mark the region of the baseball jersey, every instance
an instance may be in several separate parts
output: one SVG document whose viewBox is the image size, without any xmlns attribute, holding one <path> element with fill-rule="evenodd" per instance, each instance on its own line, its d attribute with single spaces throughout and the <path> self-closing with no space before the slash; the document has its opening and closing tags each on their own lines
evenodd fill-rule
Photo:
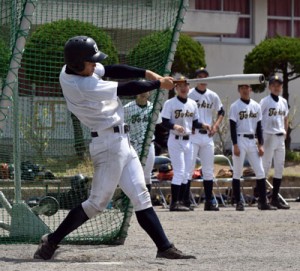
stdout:
<svg viewBox="0 0 300 271">
<path fill-rule="evenodd" d="M 271 95 L 267 95 L 269 96 L 263 98 L 260 102 L 262 113 L 262 122 L 263 132 L 269 134 L 283 133 L 285 134 L 286 133 L 285 129 L 284 120 L 288 115 L 289 110 L 288 109 L 288 105 L 286 99 L 280 96 L 277 98 L 279 98 L 278 102 L 273 99 Z"/>
<path fill-rule="evenodd" d="M 173 123 L 182 126 L 185 130 L 185 134 L 189 135 L 190 134 L 192 133 L 192 129 L 193 121 L 199 119 L 197 106 L 196 102 L 189 98 L 188 98 L 186 103 L 181 102 L 176 96 L 165 102 L 162 111 L 161 115 L 163 119 L 164 118 L 168 119 Z M 176 135 L 183 135 L 172 129 L 169 133 Z"/>
<path fill-rule="evenodd" d="M 65 73 L 66 65 L 63 67 L 59 78 L 63 94 L 66 100 L 67 106 L 68 108 L 82 123 L 93 131 L 101 132 L 101 131 L 123 123 L 124 121 L 124 111 L 120 100 L 117 95 L 117 90 L 118 82 L 108 81 L 101 80 L 105 72 L 104 66 L 100 63 L 96 63 L 95 71 L 92 76 L 84 77 L 72 74 Z"/>
<path fill-rule="evenodd" d="M 234 121 L 235 123 L 236 121 L 236 128 L 237 134 L 256 134 L 257 123 L 262 120 L 261 108 L 259 104 L 251 98 L 249 103 L 250 104 L 248 104 L 244 102 L 240 99 L 239 99 L 233 103 L 230 107 L 229 115 L 229 119 Z"/>
<path fill-rule="evenodd" d="M 195 101 L 197 104 L 198 109 L 199 113 L 199 122 L 204 123 L 211 125 L 213 124 L 213 112 L 215 111 L 219 111 L 223 106 L 221 101 L 219 97 L 216 93 L 209 89 L 205 89 L 207 90 L 202 94 L 198 92 L 195 88 L 192 88 L 189 93 L 189 98 Z"/>
<path fill-rule="evenodd" d="M 147 105 L 144 107 L 137 105 L 136 101 L 131 101 L 124 106 L 124 118 L 126 123 L 130 125 L 130 138 L 135 149 L 138 150 L 140 145 L 141 146 L 142 146 L 149 122 L 151 121 L 151 114 L 153 109 L 153 105 L 154 104 L 149 101 L 147 101 Z M 160 114 L 159 114 L 157 119 L 156 124 L 161 123 L 162 121 Z M 152 139 L 153 141 L 154 139 L 154 134 Z"/>
</svg>

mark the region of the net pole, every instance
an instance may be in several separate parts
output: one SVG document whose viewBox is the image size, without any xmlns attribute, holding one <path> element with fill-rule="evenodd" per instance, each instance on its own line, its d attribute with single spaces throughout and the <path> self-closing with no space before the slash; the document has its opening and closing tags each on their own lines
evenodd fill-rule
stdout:
<svg viewBox="0 0 300 271">
<path fill-rule="evenodd" d="M 15 195 L 15 202 L 20 204 L 21 200 L 21 180 L 20 157 L 20 145 L 19 114 L 18 109 L 19 111 L 18 99 L 19 101 L 17 78 L 18 80 L 18 72 L 20 65 L 24 48 L 29 31 L 31 23 L 31 18 L 35 9 L 36 4 L 35 0 L 26 1 L 24 5 L 24 11 L 21 18 L 20 25 L 19 29 L 17 33 L 17 38 L 15 43 L 8 73 L 5 84 L 3 90 L 3 95 L 10 98 L 8 99 L 4 99 L 0 101 L 1 113 L 6 116 L 13 97 L 13 119 L 14 123 L 13 138 L 13 146 L 15 174 L 14 173 Z M 5 122 L 0 122 L 0 131 L 2 130 Z"/>
<path fill-rule="evenodd" d="M 149 147 L 151 143 L 159 113 L 161 109 L 163 104 L 168 97 L 168 92 L 164 90 L 159 90 L 154 100 L 154 106 L 152 115 L 151 120 L 148 125 L 148 131 L 146 140 L 145 140 L 141 155 L 141 162 L 143 166 L 145 163 L 147 158 L 147 154 L 149 150 Z M 165 71 L 164 76 L 168 76 L 170 73 L 172 64 L 173 64 L 175 54 L 180 35 L 180 32 L 184 22 L 184 18 L 189 4 L 189 0 L 182 0 L 180 4 L 180 8 L 178 9 L 178 13 L 175 25 L 173 32 L 171 45 L 169 51 L 168 60 L 165 67 Z"/>
<path fill-rule="evenodd" d="M 15 85 L 17 81 L 18 75 L 18 70 L 19 70 L 23 52 L 30 27 L 31 23 L 31 18 L 36 6 L 37 0 L 27 0 L 24 5 L 24 11 L 22 15 L 20 24 L 18 32 L 16 33 L 17 37 L 11 58 L 8 73 L 4 85 L 2 92 L 2 96 L 0 102 L 0 112 L 1 116 L 0 123 L 0 132 L 2 132 L 5 124 L 5 120 L 7 116 L 9 108 L 12 103 L 13 90 L 17 91 Z"/>
</svg>

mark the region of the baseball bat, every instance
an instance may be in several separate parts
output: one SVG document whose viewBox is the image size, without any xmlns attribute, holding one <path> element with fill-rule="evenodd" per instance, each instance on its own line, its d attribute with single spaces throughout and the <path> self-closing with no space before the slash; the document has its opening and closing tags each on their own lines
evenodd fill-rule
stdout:
<svg viewBox="0 0 300 271">
<path fill-rule="evenodd" d="M 233 84 L 240 85 L 245 84 L 249 85 L 256 84 L 261 84 L 265 82 L 265 78 L 263 74 L 233 74 L 231 75 L 227 75 L 215 76 L 204 78 L 187 79 L 179 80 L 175 80 L 172 82 L 177 83 L 188 83 L 192 84 L 205 83 L 203 84 L 210 83 Z"/>
</svg>

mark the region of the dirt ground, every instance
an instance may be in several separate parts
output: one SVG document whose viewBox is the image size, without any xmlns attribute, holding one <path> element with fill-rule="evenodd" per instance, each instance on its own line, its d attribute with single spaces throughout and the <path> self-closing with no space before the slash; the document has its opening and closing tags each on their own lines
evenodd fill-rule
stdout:
<svg viewBox="0 0 300 271">
<path fill-rule="evenodd" d="M 198 258 L 194 260 L 159 260 L 155 259 L 156 249 L 152 242 L 139 226 L 134 215 L 132 220 L 128 236 L 124 246 L 86 246 L 64 245 L 59 248 L 54 260 L 44 261 L 33 260 L 32 257 L 37 245 L 0 245 L 0 270 L 9 271 L 62 270 L 67 271 L 98 270 L 132 270 L 136 271 L 147 270 L 155 271 L 180 270 L 261 270 L 300 270 L 300 259 L 299 255 L 300 249 L 300 203 L 290 202 L 291 210 L 261 211 L 255 207 L 246 207 L 245 212 L 236 212 L 234 207 L 221 207 L 220 212 L 203 212 L 203 203 L 192 212 L 171 212 L 158 206 L 155 208 L 169 238 L 177 247 L 185 252 L 193 254 Z"/>
</svg>

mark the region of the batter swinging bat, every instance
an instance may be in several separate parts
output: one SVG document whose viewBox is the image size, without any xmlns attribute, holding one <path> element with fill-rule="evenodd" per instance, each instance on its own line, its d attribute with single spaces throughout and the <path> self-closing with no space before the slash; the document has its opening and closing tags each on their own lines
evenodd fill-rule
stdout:
<svg viewBox="0 0 300 271">
<path fill-rule="evenodd" d="M 214 77 L 200 78 L 191 79 L 175 80 L 172 82 L 177 83 L 188 83 L 192 84 L 205 83 L 220 83 L 224 84 L 226 83 L 239 85 L 244 84 L 250 84 L 248 85 L 256 84 L 260 84 L 264 83 L 265 79 L 263 74 L 232 74 L 233 75 L 212 76 Z"/>
</svg>

